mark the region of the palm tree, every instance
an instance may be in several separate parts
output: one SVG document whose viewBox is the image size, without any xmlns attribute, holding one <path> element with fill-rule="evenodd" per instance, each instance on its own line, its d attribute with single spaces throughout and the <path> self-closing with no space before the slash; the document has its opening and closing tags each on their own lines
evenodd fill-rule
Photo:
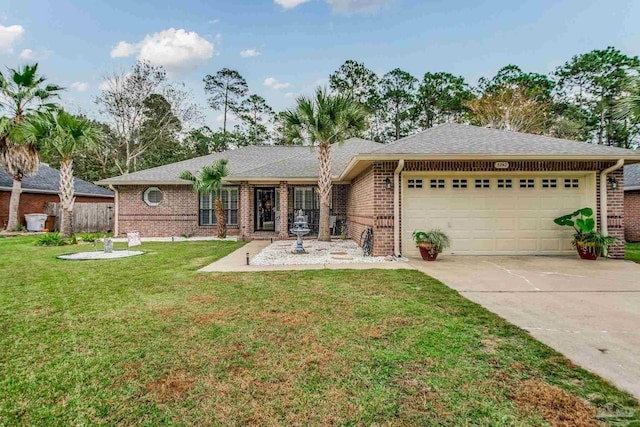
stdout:
<svg viewBox="0 0 640 427">
<path fill-rule="evenodd" d="M 5 110 L 9 112 L 10 117 L 4 117 L 0 126 L 0 165 L 13 176 L 13 183 L 10 201 L 8 227 L 10 231 L 18 228 L 18 211 L 23 177 L 37 173 L 39 166 L 38 150 L 36 145 L 19 143 L 14 136 L 13 128 L 21 123 L 25 116 L 34 112 L 56 107 L 49 101 L 56 96 L 62 88 L 56 85 L 45 84 L 45 78 L 37 73 L 38 64 L 25 66 L 19 69 L 10 69 L 6 76 L 0 73 L 0 110 Z"/>
<path fill-rule="evenodd" d="M 222 181 L 228 174 L 228 159 L 219 159 L 209 166 L 204 166 L 198 173 L 194 174 L 189 171 L 184 171 L 180 176 L 181 179 L 188 180 L 193 183 L 193 187 L 198 194 L 209 193 L 213 194 L 215 201 L 215 210 L 218 238 L 226 238 L 226 223 L 223 205 L 221 199 Z"/>
<path fill-rule="evenodd" d="M 318 88 L 314 97 L 298 97 L 296 108 L 283 113 L 284 123 L 284 140 L 290 144 L 306 143 L 318 147 L 319 168 L 318 187 L 320 198 L 319 241 L 330 241 L 329 214 L 330 198 L 332 185 L 331 178 L 330 148 L 332 144 L 342 142 L 349 137 L 356 136 L 366 129 L 368 114 L 364 106 L 348 95 L 335 95 L 328 93 L 326 89 Z"/>
<path fill-rule="evenodd" d="M 624 84 L 624 88 L 626 93 L 617 103 L 614 111 L 614 115 L 616 118 L 635 121 L 640 121 L 640 76 L 633 76 L 627 78 Z"/>
<path fill-rule="evenodd" d="M 74 202 L 75 202 L 73 176 L 73 157 L 77 152 L 97 145 L 104 136 L 102 128 L 87 119 L 69 114 L 61 110 L 51 113 L 39 113 L 27 117 L 17 130 L 20 138 L 29 144 L 42 147 L 46 151 L 53 152 L 61 157 L 60 170 L 59 195 L 60 199 L 62 216 L 61 225 L 61 235 L 66 238 L 72 234 L 72 222 Z"/>
</svg>

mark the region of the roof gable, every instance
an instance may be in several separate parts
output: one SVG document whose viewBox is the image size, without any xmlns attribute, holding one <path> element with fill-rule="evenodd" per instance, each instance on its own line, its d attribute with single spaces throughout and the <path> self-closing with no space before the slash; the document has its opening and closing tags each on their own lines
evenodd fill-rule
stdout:
<svg viewBox="0 0 640 427">
<path fill-rule="evenodd" d="M 371 154 L 414 154 L 437 155 L 548 155 L 625 155 L 634 154 L 633 151 L 620 148 L 531 134 L 493 129 L 462 124 L 446 123 L 401 139 L 376 150 Z"/>
</svg>

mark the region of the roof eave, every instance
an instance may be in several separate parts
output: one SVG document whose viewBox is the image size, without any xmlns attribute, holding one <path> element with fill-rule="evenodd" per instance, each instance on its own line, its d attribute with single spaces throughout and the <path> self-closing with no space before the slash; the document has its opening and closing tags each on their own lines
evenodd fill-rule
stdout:
<svg viewBox="0 0 640 427">
<path fill-rule="evenodd" d="M 21 191 L 22 193 L 39 194 L 47 194 L 58 195 L 60 192 L 56 190 L 49 190 L 26 188 L 22 188 Z M 114 198 L 114 195 L 88 193 L 80 192 L 74 192 L 74 196 L 86 197 L 109 198 Z M 11 187 L 0 186 L 0 191 L 12 191 Z"/>
<path fill-rule="evenodd" d="M 635 191 L 640 190 L 640 185 L 635 185 L 637 186 L 626 186 L 624 187 L 624 191 Z"/>
<path fill-rule="evenodd" d="M 459 160 L 548 160 L 587 160 L 610 161 L 622 159 L 631 163 L 640 163 L 640 154 L 623 154 L 619 155 L 607 154 L 408 154 L 396 153 L 394 154 L 366 154 L 354 156 L 342 173 L 339 178 L 341 180 L 349 180 L 350 173 L 359 162 L 391 161 L 404 160 L 440 160 L 444 161 Z"/>
</svg>

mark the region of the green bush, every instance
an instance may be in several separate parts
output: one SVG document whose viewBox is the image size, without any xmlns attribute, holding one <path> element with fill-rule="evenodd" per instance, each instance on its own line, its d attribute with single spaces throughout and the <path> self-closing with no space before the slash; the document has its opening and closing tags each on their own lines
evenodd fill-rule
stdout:
<svg viewBox="0 0 640 427">
<path fill-rule="evenodd" d="M 67 244 L 67 241 L 61 237 L 59 232 L 54 232 L 52 233 L 47 233 L 40 236 L 36 239 L 36 246 L 63 246 Z"/>
<path fill-rule="evenodd" d="M 106 236 L 107 237 L 112 237 L 113 233 L 107 233 L 95 232 L 97 233 L 81 232 L 83 233 L 78 233 L 75 235 L 76 239 L 85 242 L 89 243 L 93 243 L 97 240 L 101 239 Z"/>
</svg>

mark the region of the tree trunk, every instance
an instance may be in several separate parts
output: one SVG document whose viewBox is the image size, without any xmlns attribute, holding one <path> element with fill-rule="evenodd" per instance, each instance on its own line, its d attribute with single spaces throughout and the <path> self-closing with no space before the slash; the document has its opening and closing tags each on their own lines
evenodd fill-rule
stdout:
<svg viewBox="0 0 640 427">
<path fill-rule="evenodd" d="M 330 223 L 329 212 L 331 189 L 332 186 L 331 181 L 330 146 L 328 142 L 324 142 L 319 145 L 319 170 L 318 187 L 320 195 L 320 207 L 319 228 L 318 241 L 331 241 L 330 230 Z"/>
<path fill-rule="evenodd" d="M 226 238 L 227 231 L 226 226 L 226 221 L 223 206 L 220 198 L 216 196 L 215 203 L 215 211 L 217 227 L 218 238 Z"/>
<path fill-rule="evenodd" d="M 17 229 L 20 223 L 18 217 L 20 197 L 22 191 L 21 187 L 22 183 L 22 176 L 18 175 L 13 177 L 13 184 L 10 199 L 9 212 L 9 216 L 8 220 L 7 229 L 12 231 Z"/>
<path fill-rule="evenodd" d="M 63 157 L 60 166 L 59 198 L 61 203 L 61 228 L 60 232 L 62 237 L 69 237 L 73 232 L 72 228 L 73 208 L 75 200 L 73 182 L 73 159 L 70 157 Z"/>
</svg>

